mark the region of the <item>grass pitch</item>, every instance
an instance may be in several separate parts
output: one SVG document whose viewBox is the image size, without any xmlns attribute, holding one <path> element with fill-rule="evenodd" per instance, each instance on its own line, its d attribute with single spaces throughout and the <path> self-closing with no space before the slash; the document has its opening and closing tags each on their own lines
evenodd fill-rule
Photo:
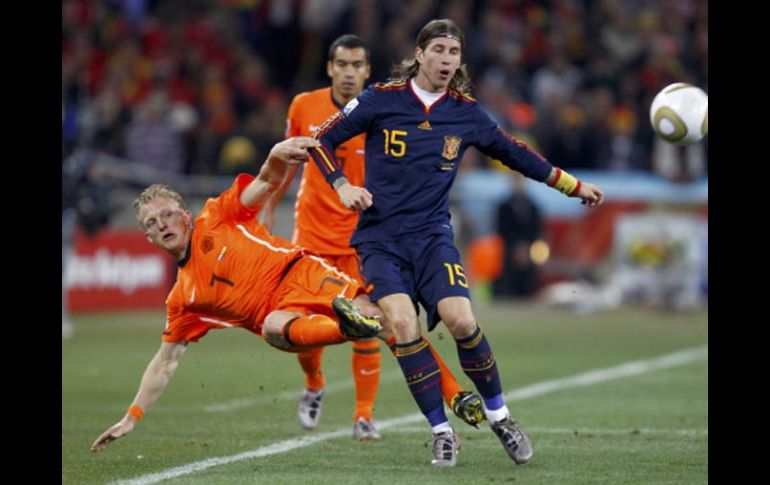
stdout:
<svg viewBox="0 0 770 485">
<path fill-rule="evenodd" d="M 120 419 L 135 395 L 142 373 L 159 346 L 164 312 L 75 315 L 76 336 L 62 343 L 62 482 L 69 484 L 112 483 L 150 483 L 167 476 L 163 483 L 207 484 L 302 483 L 369 484 L 431 483 L 622 484 L 691 484 L 708 482 L 708 361 L 706 356 L 667 367 L 585 385 L 544 388 L 528 397 L 517 390 L 591 371 L 651 359 L 680 350 L 705 347 L 708 339 L 708 312 L 669 313 L 646 309 L 625 309 L 586 317 L 526 304 L 506 304 L 474 308 L 495 352 L 505 391 L 517 397 L 506 403 L 532 439 L 536 455 L 528 465 L 515 466 L 487 426 L 474 430 L 447 413 L 463 440 L 456 468 L 435 470 L 429 463 L 431 451 L 422 444 L 431 435 L 404 383 L 395 360 L 382 344 L 382 374 L 374 420 L 384 424 L 381 442 L 359 443 L 351 440 L 353 399 L 349 344 L 327 348 L 323 357 L 327 386 L 321 425 L 311 433 L 301 429 L 296 416 L 297 401 L 304 382 L 295 356 L 277 351 L 243 329 L 214 330 L 198 344 L 191 344 L 168 388 L 131 434 L 109 445 L 103 453 L 92 454 L 88 448 L 99 434 Z M 470 380 L 460 370 L 452 340 L 442 325 L 428 336 L 463 385 L 471 389 Z M 196 470 L 194 464 L 221 457 L 223 463 Z M 182 466 L 178 476 L 168 471 Z M 317 441 L 301 443 L 307 436 Z"/>
</svg>

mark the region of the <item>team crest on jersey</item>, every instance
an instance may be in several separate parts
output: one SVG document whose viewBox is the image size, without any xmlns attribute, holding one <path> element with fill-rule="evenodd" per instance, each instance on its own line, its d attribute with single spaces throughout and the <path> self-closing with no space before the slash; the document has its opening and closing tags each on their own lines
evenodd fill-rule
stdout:
<svg viewBox="0 0 770 485">
<path fill-rule="evenodd" d="M 444 138 L 445 142 L 443 150 L 442 156 L 448 160 L 452 160 L 457 157 L 461 143 L 461 137 L 457 136 L 445 136 Z"/>
</svg>

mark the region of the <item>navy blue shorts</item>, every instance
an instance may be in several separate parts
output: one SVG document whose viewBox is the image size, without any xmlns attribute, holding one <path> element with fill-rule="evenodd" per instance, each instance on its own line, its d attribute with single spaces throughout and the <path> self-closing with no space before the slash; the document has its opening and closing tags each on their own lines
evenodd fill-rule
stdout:
<svg viewBox="0 0 770 485">
<path fill-rule="evenodd" d="M 440 320 L 437 310 L 437 304 L 443 298 L 455 296 L 470 297 L 467 278 L 461 264 L 460 255 L 454 245 L 453 238 L 448 234 L 432 234 L 406 238 L 396 241 L 380 241 L 360 243 L 356 248 L 360 257 L 362 271 L 367 284 L 373 286 L 370 298 L 375 302 L 381 298 L 398 293 L 406 293 L 411 297 L 419 314 L 418 302 L 424 307 L 427 313 L 428 331 L 433 330 Z"/>
</svg>

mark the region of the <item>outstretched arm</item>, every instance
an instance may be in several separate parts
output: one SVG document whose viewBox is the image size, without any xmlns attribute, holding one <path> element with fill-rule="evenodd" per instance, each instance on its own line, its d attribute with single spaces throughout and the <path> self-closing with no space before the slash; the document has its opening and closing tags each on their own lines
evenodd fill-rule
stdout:
<svg viewBox="0 0 770 485">
<path fill-rule="evenodd" d="M 532 179 L 543 182 L 568 196 L 580 198 L 583 204 L 592 207 L 600 205 L 604 198 L 603 192 L 595 185 L 580 181 L 566 171 L 554 166 L 530 147 L 503 131 L 489 116 L 483 109 L 479 109 L 476 114 L 477 131 L 479 135 L 478 148 L 487 155 L 499 160 L 505 165 Z"/>
<path fill-rule="evenodd" d="M 308 148 L 320 146 L 319 142 L 309 137 L 293 137 L 285 140 L 273 146 L 257 177 L 242 191 L 240 198 L 241 203 L 247 207 L 258 209 L 262 207 L 273 192 L 277 190 L 284 180 L 291 165 L 304 163 L 308 157 Z"/>
<path fill-rule="evenodd" d="M 277 207 L 291 183 L 295 178 L 299 165 L 293 164 L 288 165 L 287 172 L 278 186 L 267 199 L 260 213 L 259 218 L 260 223 L 271 230 L 274 222 L 274 214 Z"/>
<path fill-rule="evenodd" d="M 110 443 L 132 431 L 135 425 L 141 418 L 144 413 L 160 396 L 171 379 L 186 348 L 186 341 L 171 343 L 164 342 L 145 370 L 136 396 L 126 415 L 117 423 L 112 426 L 99 436 L 91 446 L 91 452 L 97 452 L 101 451 Z"/>
</svg>

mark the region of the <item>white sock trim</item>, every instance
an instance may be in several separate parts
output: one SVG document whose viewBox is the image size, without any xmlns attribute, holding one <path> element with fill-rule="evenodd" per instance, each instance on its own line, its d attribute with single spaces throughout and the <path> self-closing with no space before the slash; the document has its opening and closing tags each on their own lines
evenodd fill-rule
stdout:
<svg viewBox="0 0 770 485">
<path fill-rule="evenodd" d="M 494 410 L 487 409 L 485 408 L 487 420 L 491 423 L 494 423 L 504 419 L 510 415 L 510 413 L 506 405 L 503 405 L 501 408 Z"/>
<path fill-rule="evenodd" d="M 435 426 L 432 426 L 431 429 L 434 435 L 437 434 L 445 432 L 452 432 L 453 434 L 453 429 L 448 421 L 439 424 Z"/>
</svg>

